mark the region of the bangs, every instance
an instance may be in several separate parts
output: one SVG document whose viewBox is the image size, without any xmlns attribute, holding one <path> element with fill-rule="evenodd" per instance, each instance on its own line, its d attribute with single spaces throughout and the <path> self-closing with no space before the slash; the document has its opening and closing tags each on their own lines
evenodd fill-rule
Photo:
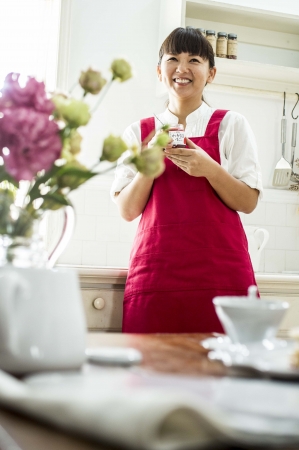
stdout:
<svg viewBox="0 0 299 450">
<path fill-rule="evenodd" d="M 174 30 L 166 39 L 163 43 L 160 50 L 159 55 L 159 65 L 161 61 L 164 54 L 171 54 L 176 55 L 182 53 L 188 53 L 191 55 L 196 55 L 201 57 L 205 60 L 209 60 L 211 51 L 210 44 L 200 31 L 193 28 L 188 28 L 186 29 L 181 27 Z"/>
</svg>

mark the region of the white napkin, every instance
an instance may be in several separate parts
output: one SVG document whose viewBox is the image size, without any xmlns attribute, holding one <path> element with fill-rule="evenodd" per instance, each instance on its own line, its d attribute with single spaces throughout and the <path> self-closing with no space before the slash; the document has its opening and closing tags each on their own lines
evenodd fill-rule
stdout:
<svg viewBox="0 0 299 450">
<path fill-rule="evenodd" d="M 183 450 L 205 447 L 219 441 L 227 443 L 256 444 L 264 444 L 271 445 L 299 443 L 299 415 L 297 406 L 299 402 L 299 384 L 261 380 L 218 378 L 201 378 L 163 375 L 148 373 L 139 369 L 129 370 L 85 365 L 81 372 L 45 373 L 28 377 L 23 381 L 17 380 L 4 372 L 0 372 L 0 403 L 18 411 L 49 422 L 63 429 L 72 430 L 109 443 L 142 450 Z"/>
</svg>

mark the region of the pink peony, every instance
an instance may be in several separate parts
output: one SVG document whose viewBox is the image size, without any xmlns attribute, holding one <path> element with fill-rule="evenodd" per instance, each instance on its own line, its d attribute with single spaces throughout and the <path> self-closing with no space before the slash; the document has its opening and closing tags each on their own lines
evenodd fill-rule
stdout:
<svg viewBox="0 0 299 450">
<path fill-rule="evenodd" d="M 43 82 L 38 82 L 34 77 L 29 77 L 25 86 L 21 88 L 19 81 L 20 74 L 15 73 L 11 73 L 6 76 L 2 91 L 2 96 L 0 99 L 0 109 L 6 106 L 22 106 L 31 107 L 39 111 L 50 115 L 54 110 L 55 106 L 51 100 L 47 98 L 47 94 L 45 90 L 45 86 Z"/>
<path fill-rule="evenodd" d="M 54 121 L 50 120 L 48 114 L 38 112 L 31 108 L 23 107 L 10 108 L 2 109 L 3 116 L 0 120 L 0 135 L 1 153 L 3 158 L 6 171 L 17 181 L 24 180 L 32 180 L 39 171 L 44 170 L 49 170 L 52 166 L 55 160 L 60 157 L 62 146 L 58 125 Z M 9 153 L 3 150 L 4 146 L 9 149 Z"/>
</svg>

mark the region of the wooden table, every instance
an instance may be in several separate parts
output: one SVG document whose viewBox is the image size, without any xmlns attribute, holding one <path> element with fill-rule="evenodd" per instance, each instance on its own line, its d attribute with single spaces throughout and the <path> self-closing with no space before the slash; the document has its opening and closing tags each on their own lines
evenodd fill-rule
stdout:
<svg viewBox="0 0 299 450">
<path fill-rule="evenodd" d="M 204 375 L 223 376 L 228 373 L 221 363 L 208 361 L 207 351 L 200 345 L 200 341 L 209 336 L 201 334 L 174 334 L 136 335 L 111 333 L 88 333 L 88 347 L 109 346 L 116 346 L 133 347 L 141 351 L 144 358 L 141 367 L 159 372 L 168 373 L 177 373 L 201 376 Z M 3 427 L 23 450 L 120 450 L 119 448 L 97 443 L 59 431 L 47 425 L 42 424 L 6 410 L 0 408 L 0 423 Z M 227 447 L 217 445 L 217 449 L 228 449 Z M 234 450 L 230 446 L 229 450 Z M 287 450 L 285 446 L 282 450 Z"/>
</svg>

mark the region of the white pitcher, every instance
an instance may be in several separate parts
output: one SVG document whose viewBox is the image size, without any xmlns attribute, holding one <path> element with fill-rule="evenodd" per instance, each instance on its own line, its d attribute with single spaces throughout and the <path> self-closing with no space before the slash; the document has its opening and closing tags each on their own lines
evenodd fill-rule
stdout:
<svg viewBox="0 0 299 450">
<path fill-rule="evenodd" d="M 77 274 L 71 270 L 56 269 L 18 268 L 8 265 L 0 269 L 0 369 L 17 374 L 22 374 L 34 371 L 48 370 L 78 369 L 85 360 L 86 323 Z"/>
<path fill-rule="evenodd" d="M 260 258 L 263 250 L 269 239 L 269 233 L 266 229 L 254 226 L 249 226 L 245 225 L 244 228 L 247 237 L 248 243 L 249 252 L 251 259 L 252 265 L 255 272 L 257 272 L 259 268 Z"/>
</svg>

